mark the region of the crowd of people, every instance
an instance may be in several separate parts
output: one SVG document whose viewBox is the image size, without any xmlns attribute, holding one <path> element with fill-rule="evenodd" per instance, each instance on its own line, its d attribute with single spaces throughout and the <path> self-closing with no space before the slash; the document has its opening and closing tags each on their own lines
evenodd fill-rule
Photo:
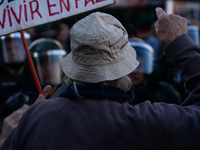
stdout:
<svg viewBox="0 0 200 150">
<path fill-rule="evenodd" d="M 156 12 L 158 19 L 152 26 L 152 36 L 146 39 L 139 38 L 133 24 L 123 24 L 113 16 L 105 13 L 94 12 L 74 24 L 72 28 L 63 22 L 58 25 L 51 37 L 35 35 L 35 28 L 28 29 L 25 34 L 31 56 L 41 85 L 43 89 L 43 94 L 38 94 L 26 57 L 21 37 L 19 32 L 0 37 L 0 65 L 1 71 L 0 78 L 1 82 L 0 89 L 1 94 L 0 99 L 0 146 L 2 150 L 17 149 L 21 150 L 42 149 L 138 149 L 170 149 L 196 150 L 200 147 L 199 140 L 200 130 L 198 126 L 200 125 L 199 93 L 199 73 L 200 49 L 199 45 L 194 43 L 187 33 L 187 19 L 173 14 L 168 15 L 161 8 L 157 8 Z M 160 47 L 164 48 L 162 54 L 158 55 Z"/>
<path fill-rule="evenodd" d="M 0 130 L 2 134 L 0 136 L 0 145 L 1 145 L 10 132 L 17 126 L 23 114 L 29 106 L 33 104 L 38 96 L 38 91 L 32 74 L 26 56 L 22 41 L 20 32 L 17 32 L 1 37 L 0 46 L 1 57 L 2 55 L 0 67 L 1 68 L 0 81 L 1 81 L 0 88 L 1 98 L 0 105 Z M 47 84 L 52 86 L 50 91 L 46 97 L 49 98 L 58 89 L 62 82 L 63 74 L 60 61 L 68 52 L 58 40 L 51 38 L 44 38 L 40 37 L 33 40 L 30 33 L 26 32 L 24 33 L 33 62 L 36 71 L 42 88 L 44 88 Z"/>
</svg>

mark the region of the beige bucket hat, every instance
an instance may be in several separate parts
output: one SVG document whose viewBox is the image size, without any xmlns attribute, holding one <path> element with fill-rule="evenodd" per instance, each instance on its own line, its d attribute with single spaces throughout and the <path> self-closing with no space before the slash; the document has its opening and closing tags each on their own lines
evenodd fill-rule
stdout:
<svg viewBox="0 0 200 150">
<path fill-rule="evenodd" d="M 128 44 L 128 36 L 127 32 L 120 22 L 114 17 L 108 14 L 99 12 L 95 12 L 82 19 L 75 23 L 71 29 L 70 33 L 71 47 L 71 52 L 67 56 L 62 59 L 62 67 L 65 74 L 72 79 L 79 81 L 89 82 L 96 83 L 104 81 L 114 80 L 127 75 L 136 69 L 139 63 L 136 59 L 136 53 L 134 49 Z"/>
</svg>

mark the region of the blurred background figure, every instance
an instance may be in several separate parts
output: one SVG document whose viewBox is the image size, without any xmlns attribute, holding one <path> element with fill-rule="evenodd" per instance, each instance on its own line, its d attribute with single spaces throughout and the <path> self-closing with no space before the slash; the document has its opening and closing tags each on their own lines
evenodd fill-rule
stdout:
<svg viewBox="0 0 200 150">
<path fill-rule="evenodd" d="M 188 24 L 188 33 L 195 43 L 200 44 L 200 37 L 199 39 L 200 31 L 200 13 L 197 13 L 200 11 L 196 9 L 196 10 L 194 9 L 192 10 L 189 12 L 188 12 L 186 16 L 187 16 Z M 200 7 L 199 8 L 200 10 Z"/>
<path fill-rule="evenodd" d="M 189 35 L 195 43 L 199 45 L 199 27 L 196 25 L 189 24 L 188 27 L 188 33 Z"/>
<path fill-rule="evenodd" d="M 160 48 L 164 48 L 164 45 L 163 47 L 156 35 L 155 32 L 154 26 L 155 22 L 153 22 L 151 26 L 150 35 L 147 39 L 146 42 L 153 47 L 154 51 L 154 60 L 158 60 L 157 59 L 159 56 L 163 51 L 164 50 Z"/>
<path fill-rule="evenodd" d="M 46 87 L 44 86 L 49 85 L 53 86 L 48 96 L 46 97 L 48 98 L 54 93 L 61 84 L 63 80 L 63 73 L 60 62 L 63 57 L 67 54 L 65 50 L 63 48 L 61 43 L 56 40 L 48 38 L 41 38 L 34 41 L 29 45 L 29 49 L 31 53 L 32 57 L 36 70 L 39 79 L 42 87 Z"/>
<path fill-rule="evenodd" d="M 31 71 L 26 58 L 25 52 L 21 38 L 20 32 L 16 32 L 5 36 L 0 36 L 0 51 L 1 61 L 0 68 L 1 72 L 0 77 L 0 131 L 2 132 L 0 136 L 0 146 L 10 132 L 15 128 L 22 116 L 25 111 L 28 107 L 21 107 L 25 104 L 32 105 L 36 99 L 38 95 L 37 89 L 35 85 Z M 28 45 L 30 42 L 30 34 L 24 33 Z M 3 120 L 7 117 L 6 121 Z"/>
<path fill-rule="evenodd" d="M 128 34 L 129 38 L 138 37 L 137 30 L 135 26 L 133 24 L 129 23 L 124 23 L 123 25 L 125 28 Z"/>
<path fill-rule="evenodd" d="M 67 24 L 60 22 L 62 23 L 59 23 L 56 29 L 55 39 L 59 41 L 62 45 L 64 49 L 65 49 L 67 53 L 71 52 L 70 43 L 70 28 Z"/>
<path fill-rule="evenodd" d="M 28 65 L 25 52 L 21 38 L 20 32 L 16 32 L 9 35 L 4 36 L 0 37 L 0 52 L 3 57 L 3 62 L 1 66 L 0 65 L 1 70 L 0 79 L 0 103 L 1 105 L 7 113 L 3 115 L 6 116 L 12 112 L 13 111 L 14 111 L 14 106 L 18 107 L 18 108 L 22 106 L 21 102 L 19 102 L 19 99 L 24 99 L 22 98 L 26 96 L 27 93 L 27 97 L 30 93 L 30 98 L 32 99 L 36 98 L 38 93 L 34 92 L 37 91 L 29 65 Z M 30 36 L 28 33 L 24 33 L 26 39 L 28 44 L 29 44 Z M 11 107 L 11 106 L 13 102 L 13 110 L 10 110 L 6 107 Z"/>
<path fill-rule="evenodd" d="M 36 36 L 39 38 L 54 38 L 56 33 L 56 27 L 55 22 L 49 22 L 51 23 L 47 23 L 36 27 L 35 31 L 36 31 L 38 35 Z"/>
<path fill-rule="evenodd" d="M 23 64 L 26 58 L 25 53 L 19 32 L 5 36 L 2 36 L 1 39 L 1 47 L 4 63 L 4 64 L 9 67 L 6 67 L 13 71 L 15 70 L 15 73 L 12 74 L 17 74 L 17 72 L 18 68 L 20 68 L 22 68 L 22 64 Z M 25 37 L 27 40 L 30 40 L 30 35 L 26 33 L 25 32 Z M 18 66 L 19 67 L 17 68 L 16 66 Z M 28 42 L 30 41 L 26 41 Z M 13 66 L 15 67 L 12 67 Z"/>
<path fill-rule="evenodd" d="M 124 23 L 123 25 L 125 28 L 128 34 L 130 40 L 131 39 L 138 41 L 145 42 L 143 39 L 139 38 L 138 37 L 137 30 L 135 26 L 133 24 L 129 23 Z"/>
<path fill-rule="evenodd" d="M 31 42 L 39 38 L 40 38 L 38 32 L 37 34 L 37 30 L 36 27 L 32 27 L 25 30 L 25 31 L 30 34 L 31 38 L 30 39 Z M 30 43 L 29 42 L 29 44 L 30 44 Z"/>
<path fill-rule="evenodd" d="M 179 93 L 182 100 L 183 102 L 188 95 L 188 92 L 185 87 L 184 83 L 177 69 L 169 56 L 165 53 L 161 54 L 163 55 L 158 56 L 160 57 L 155 61 L 154 62 L 154 69 L 152 73 L 150 78 L 153 80 L 163 81 L 164 82 L 168 83 Z"/>
<path fill-rule="evenodd" d="M 152 74 L 151 77 L 152 80 L 157 80 L 162 81 L 168 83 L 179 93 L 182 100 L 183 102 L 188 95 L 188 92 L 185 87 L 184 83 L 177 69 L 171 59 L 164 51 L 164 47 L 160 46 L 163 50 L 160 49 L 160 50 L 159 54 L 157 58 L 154 62 L 154 69 Z M 191 38 L 195 43 L 199 45 L 199 30 L 198 26 L 194 25 L 191 24 L 191 21 L 189 25 L 188 23 L 188 33 Z M 161 52 L 163 53 L 160 53 Z"/>
<path fill-rule="evenodd" d="M 136 51 L 137 55 L 137 59 L 140 63 L 137 69 L 132 72 L 129 76 L 131 79 L 134 85 L 132 89 L 134 92 L 135 96 L 133 100 L 130 104 L 133 105 L 149 100 L 153 103 L 154 102 L 161 102 L 170 103 L 181 104 L 181 99 L 177 91 L 173 89 L 170 85 L 164 82 L 160 82 L 160 80 L 151 80 L 150 76 L 153 71 L 153 67 L 154 63 L 153 64 L 154 55 L 154 51 L 152 47 L 149 44 L 135 40 L 131 39 L 129 39 L 129 43 Z"/>
</svg>

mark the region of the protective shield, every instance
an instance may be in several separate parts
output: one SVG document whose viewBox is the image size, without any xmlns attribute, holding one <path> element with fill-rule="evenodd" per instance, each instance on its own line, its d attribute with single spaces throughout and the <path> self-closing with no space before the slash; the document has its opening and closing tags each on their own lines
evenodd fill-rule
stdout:
<svg viewBox="0 0 200 150">
<path fill-rule="evenodd" d="M 24 47 L 22 42 L 20 33 L 18 32 L 10 34 L 9 35 L 3 36 L 0 37 L 1 41 L 1 45 L 0 50 L 1 48 L 2 59 L 3 63 L 8 64 L 12 64 L 19 63 L 23 62 L 26 58 Z M 25 33 L 25 37 L 27 41 L 27 44 L 30 39 L 30 35 L 27 33 Z"/>
<path fill-rule="evenodd" d="M 39 79 L 41 83 L 43 86 L 48 84 L 53 85 L 58 85 L 62 83 L 63 72 L 61 66 L 61 60 L 66 53 L 64 50 L 47 50 L 49 51 L 38 52 L 34 52 L 33 55 L 33 60 L 35 64 L 36 70 L 38 74 Z"/>
<path fill-rule="evenodd" d="M 153 55 L 154 51 L 152 47 L 148 44 L 143 42 L 133 41 L 135 40 L 129 40 L 129 44 L 135 49 L 137 55 L 137 59 L 140 63 L 139 65 L 134 72 L 140 72 L 146 74 L 151 74 L 153 70 Z"/>
<path fill-rule="evenodd" d="M 194 25 L 188 25 L 188 33 L 189 35 L 195 43 L 199 45 L 199 30 L 198 26 Z"/>
</svg>

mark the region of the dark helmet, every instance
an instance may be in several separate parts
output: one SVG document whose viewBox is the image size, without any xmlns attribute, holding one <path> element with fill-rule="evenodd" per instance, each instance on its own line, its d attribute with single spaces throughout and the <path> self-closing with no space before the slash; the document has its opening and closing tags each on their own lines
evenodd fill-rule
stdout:
<svg viewBox="0 0 200 150">
<path fill-rule="evenodd" d="M 41 38 L 34 41 L 29 45 L 29 49 L 35 66 L 36 70 L 37 73 L 42 86 L 44 86 L 48 84 L 53 85 L 58 85 L 62 83 L 63 72 L 61 66 L 61 59 L 66 55 L 66 51 L 63 48 L 61 44 L 61 43 L 56 40 L 48 38 Z"/>
<path fill-rule="evenodd" d="M 0 54 L 2 58 L 1 58 L 2 63 L 7 64 L 18 64 L 24 62 L 26 58 L 24 47 L 22 41 L 20 32 L 16 32 L 5 36 L 1 36 L 0 39 Z M 31 37 L 29 33 L 24 33 L 24 35 L 27 41 L 27 45 L 28 44 L 30 43 L 30 39 Z"/>
<path fill-rule="evenodd" d="M 135 72 L 141 72 L 147 75 L 151 74 L 153 70 L 153 57 L 154 57 L 153 55 L 154 51 L 152 47 L 148 44 L 144 42 L 139 41 L 137 40 L 129 39 L 129 45 L 131 45 L 135 50 L 137 55 L 137 59 L 140 63 L 138 67 L 136 68 Z"/>
</svg>

